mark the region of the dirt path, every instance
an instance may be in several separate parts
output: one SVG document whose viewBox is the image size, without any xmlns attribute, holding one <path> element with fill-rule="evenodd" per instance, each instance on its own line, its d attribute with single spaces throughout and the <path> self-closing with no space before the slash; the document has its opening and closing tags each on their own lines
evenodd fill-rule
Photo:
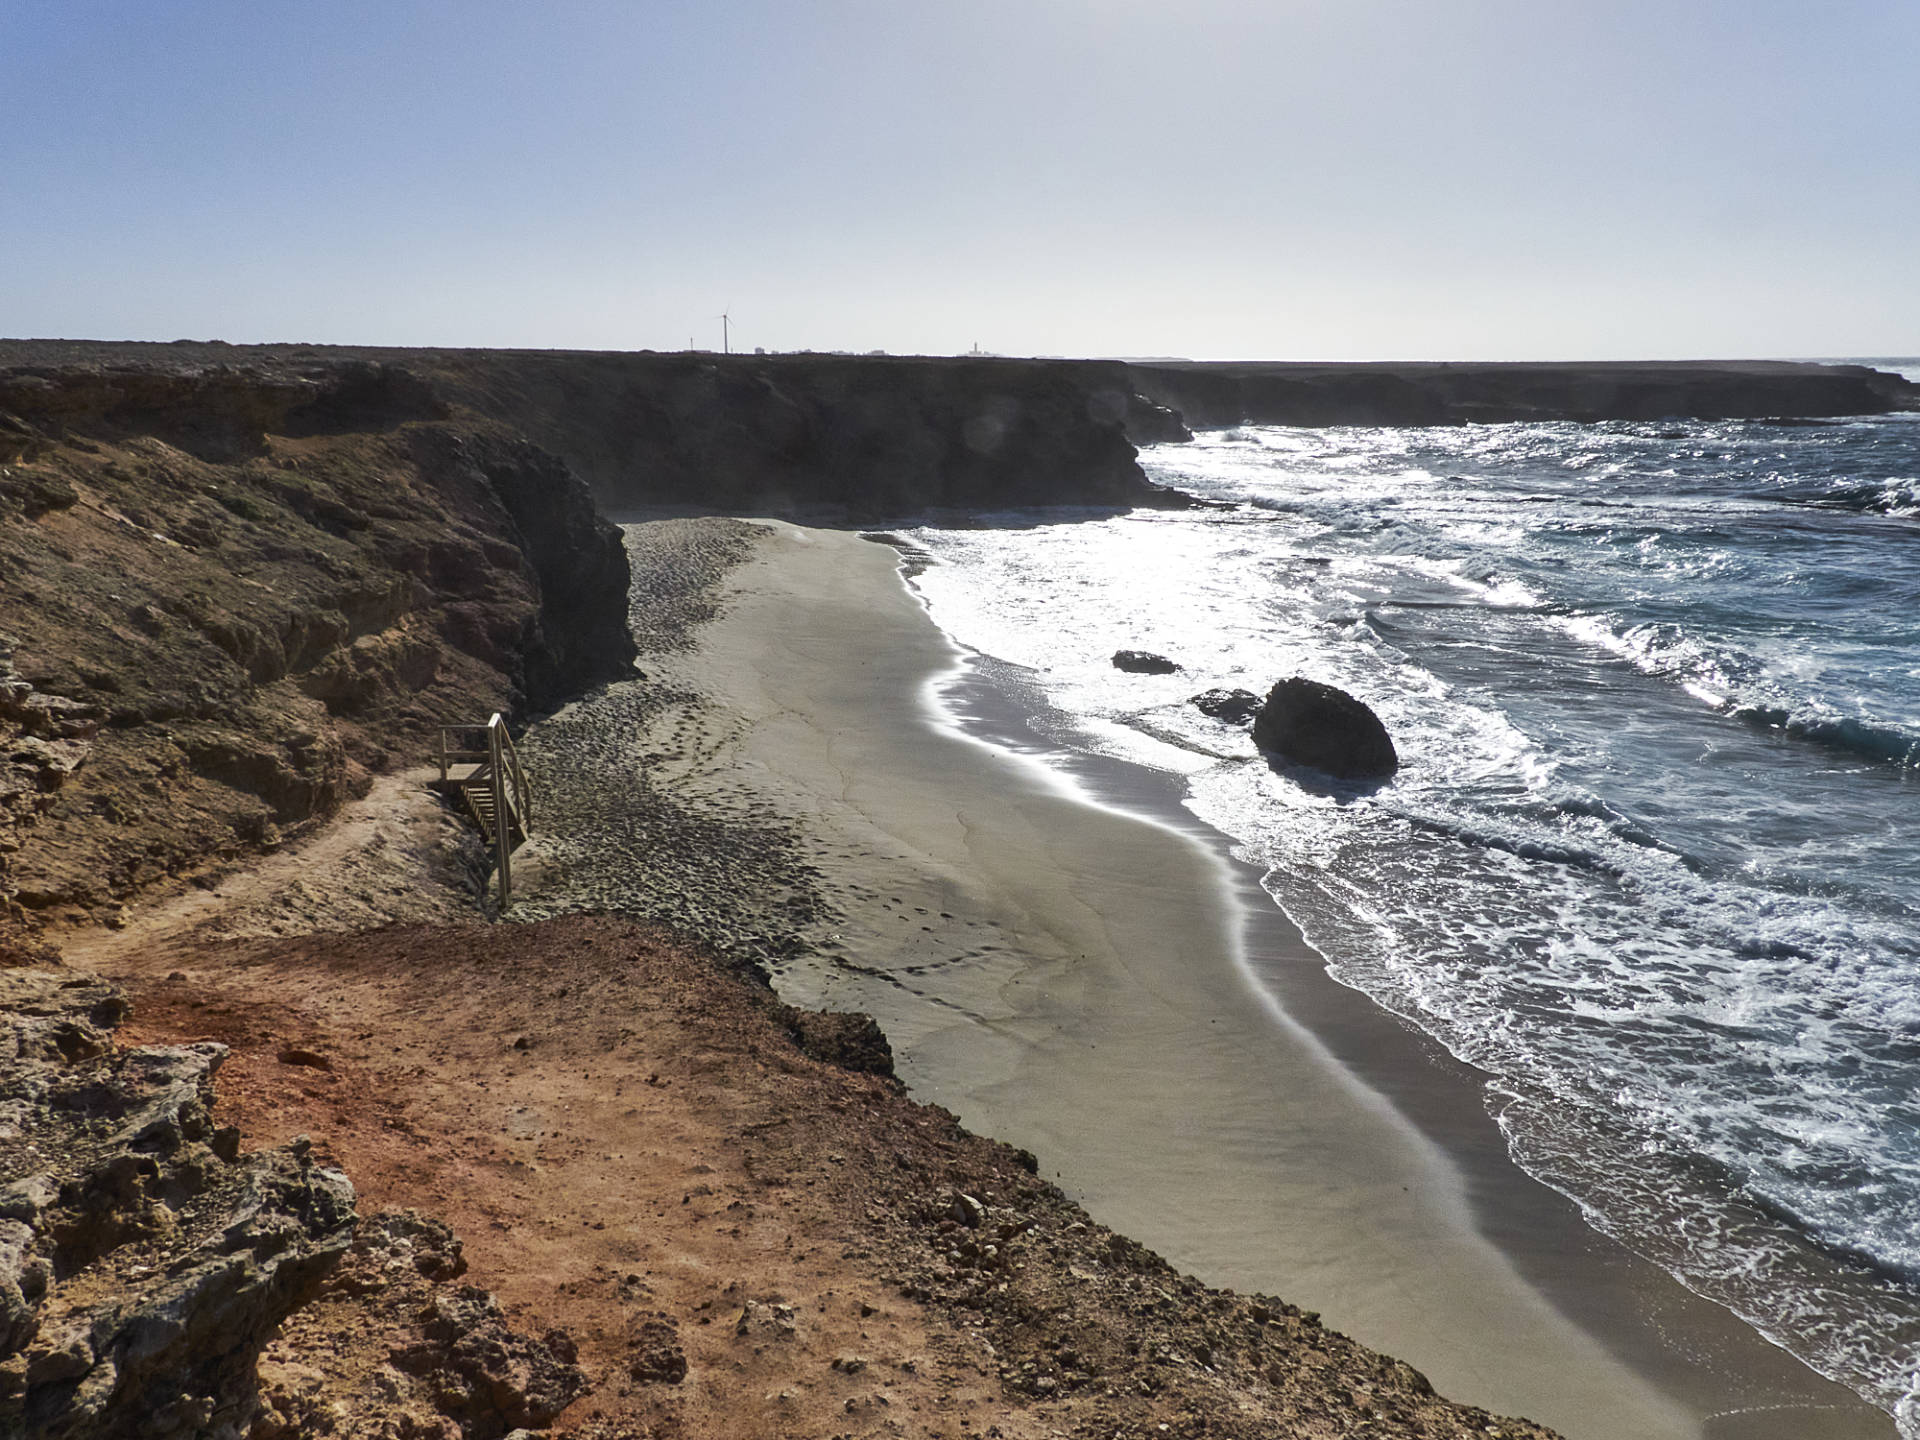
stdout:
<svg viewBox="0 0 1920 1440">
<path fill-rule="evenodd" d="M 485 860 L 471 828 L 452 813 L 428 785 L 438 771 L 424 765 L 376 776 L 366 795 L 346 805 L 331 823 L 274 854 L 171 897 L 129 909 L 121 930 L 81 929 L 61 935 L 62 950 L 71 962 L 107 971 L 140 951 L 193 938 L 208 939 L 354 931 L 390 923 L 469 923 L 480 919 Z"/>
</svg>

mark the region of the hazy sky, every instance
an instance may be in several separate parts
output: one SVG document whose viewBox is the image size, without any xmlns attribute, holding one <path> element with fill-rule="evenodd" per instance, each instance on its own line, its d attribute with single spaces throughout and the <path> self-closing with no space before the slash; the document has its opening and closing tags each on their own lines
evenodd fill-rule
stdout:
<svg viewBox="0 0 1920 1440">
<path fill-rule="evenodd" d="M 6 122 L 0 134 L 0 332 L 8 335 L 648 348 L 718 347 L 723 307 L 740 347 L 1299 358 L 1565 358 L 1880 354 L 1920 352 L 1920 0 L 741 0 L 230 0 L 0 0 Z"/>
</svg>

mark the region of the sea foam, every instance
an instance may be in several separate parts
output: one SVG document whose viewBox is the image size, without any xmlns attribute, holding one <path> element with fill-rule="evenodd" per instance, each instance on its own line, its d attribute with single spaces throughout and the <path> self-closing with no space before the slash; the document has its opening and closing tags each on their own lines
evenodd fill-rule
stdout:
<svg viewBox="0 0 1920 1440">
<path fill-rule="evenodd" d="M 1520 1163 L 1577 1200 L 1593 1222 L 1888 1410 L 1909 1409 L 1920 1321 L 1920 803 L 1920 552 L 1909 520 L 1915 417 L 1795 428 L 1746 422 L 1218 432 L 1146 453 L 1152 477 L 1226 503 L 1227 510 L 1146 513 L 1068 525 L 913 532 L 935 563 L 915 580 L 942 627 L 981 653 L 1020 667 L 1061 722 L 1047 738 L 1183 774 L 1191 810 L 1267 871 L 1267 888 L 1326 957 L 1330 971 L 1488 1072 L 1488 1101 Z M 1187 697 L 1219 685 L 1253 690 L 1296 672 L 1353 691 L 1383 715 L 1404 759 L 1394 782 L 1367 795 L 1328 794 L 1258 761 L 1243 733 L 1199 714 Z M 1183 667 L 1172 675 L 1122 674 L 1108 660 L 1121 648 L 1161 652 Z"/>
</svg>

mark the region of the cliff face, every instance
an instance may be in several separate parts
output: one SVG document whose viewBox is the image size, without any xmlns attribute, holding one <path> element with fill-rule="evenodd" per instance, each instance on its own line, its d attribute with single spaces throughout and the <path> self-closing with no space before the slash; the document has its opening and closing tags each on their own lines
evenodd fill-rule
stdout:
<svg viewBox="0 0 1920 1440">
<path fill-rule="evenodd" d="M 540 606 L 516 641 L 501 653 L 505 670 L 527 708 L 548 709 L 601 680 L 627 677 L 636 647 L 625 622 L 630 573 L 618 530 L 599 515 L 585 486 L 558 457 L 520 438 L 489 429 L 462 433 L 450 427 L 422 427 L 414 436 L 413 457 L 421 475 L 439 488 L 496 502 L 506 525 L 488 516 L 518 551 L 518 565 L 533 572 Z"/>
<path fill-rule="evenodd" d="M 629 670 L 634 648 L 621 625 L 628 575 L 617 532 L 597 517 L 586 489 L 554 458 L 484 427 L 455 423 L 424 381 L 401 368 L 355 361 L 344 365 L 158 371 L 118 365 L 0 370 L 0 697 L 0 909 L 19 917 L 113 920 L 122 901 L 154 882 L 264 847 L 329 813 L 398 746 L 423 755 L 436 724 L 543 705 Z"/>
<path fill-rule="evenodd" d="M 1117 363 L 796 355 L 758 356 L 592 352 L 342 349 L 336 347 L 2 341 L 0 367 L 11 386 L 0 398 L 0 462 L 19 439 L 5 412 L 30 413 L 58 426 L 139 431 L 205 459 L 226 459 L 256 451 L 261 434 L 288 438 L 440 420 L 533 444 L 565 462 L 607 510 L 661 504 L 755 513 L 825 506 L 857 520 L 896 516 L 921 509 L 1182 504 L 1184 499 L 1146 481 L 1132 445 L 1188 437 L 1179 416 L 1137 393 L 1126 366 Z"/>
<path fill-rule="evenodd" d="M 1179 421 L 1134 396 L 1120 367 L 1093 368 L 1046 362 L 815 356 L 740 356 L 441 352 L 425 363 L 453 403 L 501 420 L 567 459 L 609 509 L 666 503 L 760 513 L 816 506 L 834 507 L 858 518 L 896 516 L 934 507 L 990 508 L 1039 505 L 1153 505 L 1180 501 L 1144 479 L 1128 436 L 1129 421 L 1158 419 L 1170 439 Z"/>
<path fill-rule="evenodd" d="M 1493 364 L 1172 364 L 1127 366 L 1130 383 L 1143 397 L 1179 412 L 1191 427 L 1222 428 L 1246 423 L 1293 425 L 1431 425 L 1549 420 L 1577 421 L 1799 417 L 1872 414 L 1920 407 L 1920 387 L 1869 367 L 1762 362 L 1687 363 Z"/>
</svg>

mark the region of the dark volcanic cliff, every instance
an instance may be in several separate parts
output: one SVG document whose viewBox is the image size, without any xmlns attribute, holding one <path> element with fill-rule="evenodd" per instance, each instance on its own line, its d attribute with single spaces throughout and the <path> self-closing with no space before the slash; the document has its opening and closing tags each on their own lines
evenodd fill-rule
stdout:
<svg viewBox="0 0 1920 1440">
<path fill-rule="evenodd" d="M 1242 423 L 1416 425 L 1556 419 L 1581 421 L 1834 416 L 1920 408 L 1920 386 L 1866 367 L 1775 362 L 1516 364 L 1036 361 L 992 358 L 460 350 L 0 341 L 0 371 L 30 367 L 55 391 L 69 371 L 110 372 L 117 419 L 196 452 L 263 432 L 291 437 L 437 416 L 530 442 L 564 461 L 607 510 L 663 505 L 752 513 L 824 508 L 861 520 L 923 509 L 1180 504 L 1182 499 L 1146 481 L 1132 447 Z M 46 396 L 68 412 L 102 402 Z"/>
<path fill-rule="evenodd" d="M 1178 412 L 1195 428 L 1221 428 L 1247 423 L 1289 425 L 1435 425 L 1550 420 L 1580 421 L 1797 417 L 1873 414 L 1920 407 L 1920 387 L 1864 366 L 1749 361 L 1554 364 L 1488 363 L 1307 364 L 1176 363 L 1127 366 L 1133 386 L 1142 396 Z"/>
<path fill-rule="evenodd" d="M 1109 374 L 1054 362 L 864 357 L 579 354 L 436 352 L 423 366 L 454 403 L 506 422 L 567 459 L 609 509 L 666 503 L 755 513 L 825 505 L 867 519 L 941 507 L 995 508 L 1038 505 L 1127 506 L 1179 503 L 1179 498 L 1145 480 L 1128 437 L 1129 412 L 1141 408 L 1118 366 Z"/>
</svg>

